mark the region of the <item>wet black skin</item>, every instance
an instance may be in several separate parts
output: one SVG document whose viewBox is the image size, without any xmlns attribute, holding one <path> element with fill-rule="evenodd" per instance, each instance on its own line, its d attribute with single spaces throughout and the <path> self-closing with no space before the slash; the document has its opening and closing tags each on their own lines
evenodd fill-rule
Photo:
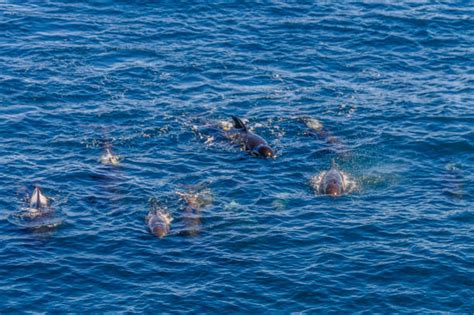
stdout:
<svg viewBox="0 0 474 315">
<path fill-rule="evenodd" d="M 240 131 L 240 140 L 243 145 L 245 150 L 249 152 L 252 156 L 269 157 L 274 157 L 274 152 L 269 146 L 265 140 L 259 136 L 248 131 Z"/>
<path fill-rule="evenodd" d="M 234 138 L 238 139 L 242 145 L 244 149 L 250 153 L 253 156 L 266 157 L 264 158 L 274 157 L 275 155 L 273 150 L 263 138 L 249 131 L 239 118 L 232 116 L 234 120 L 234 126 L 238 131 Z"/>
</svg>

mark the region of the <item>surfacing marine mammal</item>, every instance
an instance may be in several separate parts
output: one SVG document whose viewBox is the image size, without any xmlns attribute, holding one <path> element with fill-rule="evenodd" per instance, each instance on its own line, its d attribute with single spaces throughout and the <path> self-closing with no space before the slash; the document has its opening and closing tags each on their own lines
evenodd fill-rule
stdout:
<svg viewBox="0 0 474 315">
<path fill-rule="evenodd" d="M 152 234 L 160 238 L 167 236 L 169 234 L 172 220 L 173 220 L 170 214 L 165 211 L 162 207 L 160 207 L 155 197 L 150 200 L 150 209 L 148 214 L 145 218 L 146 223 L 149 230 Z"/>
<path fill-rule="evenodd" d="M 187 236 L 197 236 L 201 229 L 201 213 L 203 208 L 213 203 L 213 196 L 211 190 L 206 188 L 198 187 L 195 188 L 191 188 L 190 191 L 185 192 L 181 192 L 177 191 L 176 193 L 180 198 L 186 202 L 186 204 L 182 218 L 185 225 L 185 228 L 180 234 Z"/>
<path fill-rule="evenodd" d="M 40 187 L 39 186 L 35 186 L 34 190 L 29 200 L 29 207 L 25 208 L 24 209 L 26 213 L 26 216 L 30 217 L 34 217 L 42 215 L 51 212 L 51 208 L 49 204 L 49 200 L 43 193 Z"/>
<path fill-rule="evenodd" d="M 319 191 L 322 195 L 323 194 L 335 197 L 342 195 L 345 191 L 345 187 L 346 185 L 344 175 L 338 168 L 334 160 L 333 159 L 332 165 L 330 170 L 326 172 L 323 176 L 320 184 Z"/>
<path fill-rule="evenodd" d="M 273 150 L 263 138 L 255 134 L 248 130 L 247 126 L 242 122 L 242 120 L 235 116 L 231 116 L 234 122 L 234 127 L 238 132 L 232 135 L 232 138 L 238 141 L 241 145 L 243 149 L 253 156 L 258 156 L 266 158 L 276 156 Z"/>
</svg>

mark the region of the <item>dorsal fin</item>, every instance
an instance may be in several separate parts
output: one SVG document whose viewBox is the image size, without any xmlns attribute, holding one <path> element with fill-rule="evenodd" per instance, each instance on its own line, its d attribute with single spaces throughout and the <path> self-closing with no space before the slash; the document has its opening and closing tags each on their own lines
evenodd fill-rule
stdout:
<svg viewBox="0 0 474 315">
<path fill-rule="evenodd" d="M 246 131 L 248 130 L 246 126 L 241 119 L 235 116 L 231 116 L 234 122 L 234 127 L 238 129 L 244 129 L 242 130 Z"/>
<path fill-rule="evenodd" d="M 35 186 L 35 188 L 32 194 L 30 201 L 30 207 L 32 208 L 39 209 L 48 206 L 48 198 L 42 194 L 41 189 L 37 186 Z"/>
<path fill-rule="evenodd" d="M 332 160 L 332 163 L 331 168 L 332 168 L 336 169 L 337 167 L 337 165 L 334 157 Z"/>
<path fill-rule="evenodd" d="M 39 209 L 40 202 L 39 197 L 39 192 L 37 187 L 36 186 L 31 196 L 30 201 L 30 208 L 37 209 Z"/>
</svg>

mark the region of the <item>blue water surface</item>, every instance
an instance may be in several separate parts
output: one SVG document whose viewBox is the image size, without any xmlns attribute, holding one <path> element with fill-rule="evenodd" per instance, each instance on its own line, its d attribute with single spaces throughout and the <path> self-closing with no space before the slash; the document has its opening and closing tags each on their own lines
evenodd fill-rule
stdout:
<svg viewBox="0 0 474 315">
<path fill-rule="evenodd" d="M 163 2 L 160 1 L 0 1 L 0 312 L 191 312 L 195 313 L 330 312 L 474 312 L 474 177 L 474 7 L 471 1 L 446 2 L 430 1 L 389 2 L 385 1 L 264 1 Z M 190 237 L 173 234 L 160 240 L 147 231 L 144 220 L 150 197 L 156 197 L 173 216 L 172 231 L 179 227 L 185 205 L 174 192 L 202 182 L 213 193 L 213 204 L 203 208 L 199 234 Z M 214 127 L 232 114 L 247 119 L 250 128 L 267 139 L 279 154 L 275 160 L 254 159 L 227 142 Z M 37 183 L 52 200 L 59 224 L 42 230 L 23 225 L 13 218 Z M 357 182 L 357 189 L 339 199 L 317 195 L 310 184 L 311 177 L 330 167 L 333 157 L 341 169 Z M 301 117 L 317 119 L 336 141 L 329 143 L 308 130 Z M 119 166 L 102 165 L 98 160 L 106 142 L 124 159 Z"/>
</svg>

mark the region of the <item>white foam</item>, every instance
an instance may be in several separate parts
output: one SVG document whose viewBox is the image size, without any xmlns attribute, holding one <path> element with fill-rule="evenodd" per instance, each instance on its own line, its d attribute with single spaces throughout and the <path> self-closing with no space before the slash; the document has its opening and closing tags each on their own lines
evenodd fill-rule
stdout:
<svg viewBox="0 0 474 315">
<path fill-rule="evenodd" d="M 233 127 L 233 123 L 229 121 L 225 121 L 223 120 L 218 122 L 218 126 L 225 131 L 228 131 L 232 129 Z"/>
<path fill-rule="evenodd" d="M 304 120 L 307 127 L 316 131 L 319 131 L 323 129 L 323 124 L 318 120 L 314 118 L 307 118 Z"/>
<path fill-rule="evenodd" d="M 118 166 L 123 159 L 122 157 L 117 155 L 113 154 L 110 148 L 106 148 L 105 152 L 103 154 L 100 158 L 99 160 L 103 165 L 107 165 Z"/>
</svg>

